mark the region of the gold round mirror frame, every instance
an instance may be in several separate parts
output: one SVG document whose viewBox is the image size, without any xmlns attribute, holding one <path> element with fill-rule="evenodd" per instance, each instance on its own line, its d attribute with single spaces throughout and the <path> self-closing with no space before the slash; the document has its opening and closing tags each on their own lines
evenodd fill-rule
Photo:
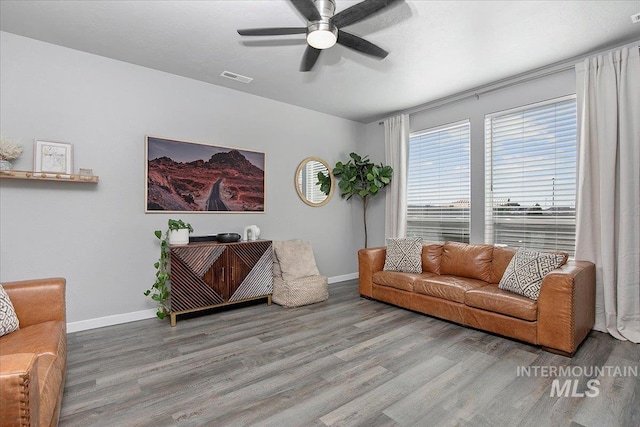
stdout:
<svg viewBox="0 0 640 427">
<path fill-rule="evenodd" d="M 301 161 L 296 170 L 294 177 L 294 184 L 297 193 L 301 200 L 306 204 L 313 207 L 319 207 L 325 205 L 331 198 L 333 194 L 335 186 L 335 180 L 332 172 L 327 162 L 320 158 L 316 157 L 308 157 Z M 316 202 L 309 199 L 303 190 L 302 176 L 303 172 L 306 172 L 310 162 L 316 162 L 322 164 L 328 173 L 331 181 L 331 186 L 329 194 L 325 195 L 323 200 Z M 313 186 L 320 187 L 315 184 L 318 180 L 314 175 L 313 180 Z"/>
</svg>

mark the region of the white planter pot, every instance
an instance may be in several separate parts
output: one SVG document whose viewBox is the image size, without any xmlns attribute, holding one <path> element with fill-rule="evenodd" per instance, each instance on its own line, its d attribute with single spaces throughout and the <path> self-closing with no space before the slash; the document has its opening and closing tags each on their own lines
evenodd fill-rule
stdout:
<svg viewBox="0 0 640 427">
<path fill-rule="evenodd" d="M 189 243 L 189 229 L 180 229 L 178 230 L 170 230 L 169 235 L 169 245 L 183 245 Z"/>
</svg>

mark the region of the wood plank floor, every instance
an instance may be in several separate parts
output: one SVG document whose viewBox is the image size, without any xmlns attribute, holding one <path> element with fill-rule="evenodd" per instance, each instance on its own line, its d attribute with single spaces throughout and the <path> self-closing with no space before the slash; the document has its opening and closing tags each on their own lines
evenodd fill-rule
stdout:
<svg viewBox="0 0 640 427">
<path fill-rule="evenodd" d="M 168 321 L 153 319 L 69 334 L 67 378 L 61 413 L 60 426 L 353 426 L 640 426 L 640 378 L 613 372 L 572 376 L 595 366 L 640 370 L 640 345 L 615 340 L 607 334 L 593 332 L 572 359 L 548 353 L 535 347 L 359 297 L 356 280 L 330 285 L 329 301 L 295 309 L 257 304 L 215 311 L 205 316 L 179 319 L 176 327 L 170 328 Z M 568 366 L 573 370 L 570 377 L 557 377 L 563 387 L 567 378 L 571 386 L 552 396 L 555 376 L 541 371 Z M 598 380 L 600 384 L 589 389 L 588 380 Z M 523 367 L 530 367 L 529 377 Z"/>
</svg>

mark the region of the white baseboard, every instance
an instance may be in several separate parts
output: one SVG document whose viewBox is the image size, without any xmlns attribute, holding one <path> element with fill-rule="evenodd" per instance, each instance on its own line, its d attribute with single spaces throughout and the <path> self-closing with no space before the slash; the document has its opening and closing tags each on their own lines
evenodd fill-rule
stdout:
<svg viewBox="0 0 640 427">
<path fill-rule="evenodd" d="M 67 323 L 67 332 L 69 333 L 93 329 L 120 324 L 156 317 L 156 310 L 154 309 L 140 311 L 109 316 Z"/>
<path fill-rule="evenodd" d="M 157 317 L 156 316 L 156 310 L 154 309 L 140 311 L 109 316 L 67 323 L 67 332 L 70 333 L 93 329 L 120 324 Z M 343 275 L 331 277 L 327 278 L 329 284 L 341 282 L 349 280 L 353 280 L 358 278 L 358 273 L 352 273 Z"/>
<path fill-rule="evenodd" d="M 355 272 L 357 273 L 352 273 L 338 276 L 330 277 L 328 278 L 328 282 L 329 284 L 341 282 L 349 280 L 358 279 L 359 275 L 359 273 Z"/>
</svg>

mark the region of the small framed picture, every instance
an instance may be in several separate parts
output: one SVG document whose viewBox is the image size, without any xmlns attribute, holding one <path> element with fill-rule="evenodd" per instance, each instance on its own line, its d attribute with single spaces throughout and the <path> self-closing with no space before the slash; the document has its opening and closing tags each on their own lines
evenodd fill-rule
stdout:
<svg viewBox="0 0 640 427">
<path fill-rule="evenodd" d="M 69 143 L 54 142 L 37 140 L 35 143 L 34 154 L 34 172 L 50 172 L 68 174 L 73 174 L 73 145 Z"/>
</svg>

